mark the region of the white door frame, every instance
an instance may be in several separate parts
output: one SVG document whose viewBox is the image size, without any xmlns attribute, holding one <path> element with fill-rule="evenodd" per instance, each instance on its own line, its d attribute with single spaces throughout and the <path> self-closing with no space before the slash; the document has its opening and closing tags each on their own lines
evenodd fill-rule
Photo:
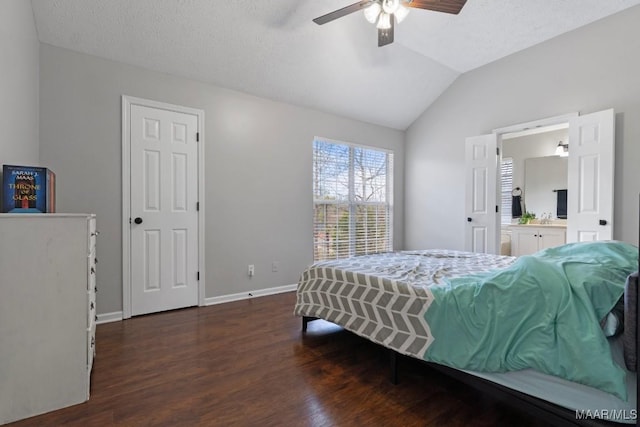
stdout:
<svg viewBox="0 0 640 427">
<path fill-rule="evenodd" d="M 131 304 L 131 268 L 130 259 L 131 229 L 128 225 L 131 217 L 130 187 L 131 183 L 130 175 L 131 165 L 130 151 L 131 147 L 130 132 L 130 117 L 131 105 L 136 105 L 194 115 L 198 117 L 197 131 L 199 134 L 197 151 L 198 155 L 198 199 L 199 203 L 198 218 L 198 269 L 199 273 L 198 290 L 198 306 L 205 306 L 205 252 L 204 248 L 205 234 L 205 194 L 204 187 L 205 183 L 204 164 L 204 110 L 186 107 L 145 99 L 122 95 L 122 260 L 123 270 L 122 285 L 123 319 L 130 318 L 132 313 Z"/>
<path fill-rule="evenodd" d="M 529 132 L 534 133 L 535 129 L 550 126 L 563 124 L 567 124 L 570 119 L 580 116 L 578 112 L 572 112 L 562 115 L 541 119 L 529 122 L 521 123 L 505 127 L 493 129 L 492 132 L 499 135 L 520 132 L 527 133 Z"/>
</svg>

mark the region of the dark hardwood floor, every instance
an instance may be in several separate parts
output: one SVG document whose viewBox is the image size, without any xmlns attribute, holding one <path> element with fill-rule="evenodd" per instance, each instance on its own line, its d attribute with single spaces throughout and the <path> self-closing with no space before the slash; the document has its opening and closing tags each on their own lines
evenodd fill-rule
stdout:
<svg viewBox="0 0 640 427">
<path fill-rule="evenodd" d="M 97 329 L 97 354 L 92 375 L 91 398 L 86 403 L 17 422 L 11 426 L 378 426 L 535 426 L 542 424 L 484 396 L 417 361 L 402 357 L 399 368 L 399 385 L 390 384 L 388 353 L 381 348 L 334 325 L 323 321 L 312 321 L 305 336 L 301 332 L 301 319 L 293 316 L 294 292 L 207 307 L 186 309 L 139 317 L 120 322 L 99 325 Z"/>
</svg>

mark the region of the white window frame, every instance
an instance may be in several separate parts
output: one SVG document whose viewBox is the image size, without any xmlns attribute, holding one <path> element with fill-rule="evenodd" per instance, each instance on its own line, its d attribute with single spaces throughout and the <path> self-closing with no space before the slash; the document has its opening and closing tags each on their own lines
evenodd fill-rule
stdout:
<svg viewBox="0 0 640 427">
<path fill-rule="evenodd" d="M 385 252 L 393 251 L 393 180 L 394 154 L 393 150 L 321 137 L 316 136 L 313 140 L 312 147 L 314 147 L 317 140 L 318 141 L 345 146 L 349 148 L 349 165 L 348 200 L 342 200 L 333 202 L 328 200 L 316 200 L 314 183 L 312 182 L 312 190 L 314 219 L 313 224 L 313 254 L 314 262 L 317 261 L 346 258 L 342 257 L 316 259 L 315 212 L 315 208 L 316 204 L 330 205 L 348 205 L 349 213 L 349 257 L 356 255 L 356 209 L 360 206 L 386 206 L 387 210 L 387 234 L 388 244 Z M 381 152 L 387 154 L 386 187 L 385 192 L 386 202 L 367 202 L 355 200 L 355 173 L 354 168 L 353 153 L 356 148 Z M 312 178 L 315 182 L 315 169 L 312 172 Z M 312 148 L 312 155 L 315 155 L 315 148 Z"/>
</svg>

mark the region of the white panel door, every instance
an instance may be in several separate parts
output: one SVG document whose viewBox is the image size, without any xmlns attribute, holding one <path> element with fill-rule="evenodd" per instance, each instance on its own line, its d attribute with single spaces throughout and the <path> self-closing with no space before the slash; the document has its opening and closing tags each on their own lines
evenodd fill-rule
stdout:
<svg viewBox="0 0 640 427">
<path fill-rule="evenodd" d="M 478 136 L 466 138 L 465 156 L 466 160 L 466 192 L 465 213 L 466 219 L 465 242 L 465 251 L 497 254 L 499 249 L 499 226 L 500 216 L 497 210 L 498 167 L 497 134 Z"/>
<path fill-rule="evenodd" d="M 567 211 L 568 216 L 567 229 L 567 242 L 574 242 L 598 240 L 611 240 L 613 236 L 613 210 L 615 123 L 614 109 L 611 109 L 569 119 L 569 145 Z"/>
<path fill-rule="evenodd" d="M 197 135 L 198 116 L 131 104 L 130 123 L 131 159 L 131 313 L 136 315 L 198 305 L 197 267 L 198 263 L 198 219 L 197 215 L 198 163 Z"/>
</svg>

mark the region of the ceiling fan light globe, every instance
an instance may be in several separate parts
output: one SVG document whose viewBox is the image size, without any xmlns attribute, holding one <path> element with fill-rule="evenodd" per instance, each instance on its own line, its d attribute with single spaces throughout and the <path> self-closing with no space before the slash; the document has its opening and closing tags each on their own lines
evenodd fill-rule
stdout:
<svg viewBox="0 0 640 427">
<path fill-rule="evenodd" d="M 401 5 L 400 5 L 394 13 L 397 23 L 399 23 L 403 21 L 409 13 L 409 9 Z"/>
<path fill-rule="evenodd" d="M 390 29 L 391 27 L 391 15 L 387 13 L 383 12 L 382 12 L 379 17 L 376 28 L 383 30 Z"/>
<path fill-rule="evenodd" d="M 371 4 L 371 5 L 364 9 L 364 15 L 368 22 L 372 24 L 376 23 L 380 14 L 382 10 L 382 8 L 380 4 L 376 2 L 375 2 Z"/>
<path fill-rule="evenodd" d="M 400 5 L 400 1 L 398 0 L 383 0 L 382 3 L 382 8 L 384 12 L 390 15 L 394 14 Z"/>
</svg>

